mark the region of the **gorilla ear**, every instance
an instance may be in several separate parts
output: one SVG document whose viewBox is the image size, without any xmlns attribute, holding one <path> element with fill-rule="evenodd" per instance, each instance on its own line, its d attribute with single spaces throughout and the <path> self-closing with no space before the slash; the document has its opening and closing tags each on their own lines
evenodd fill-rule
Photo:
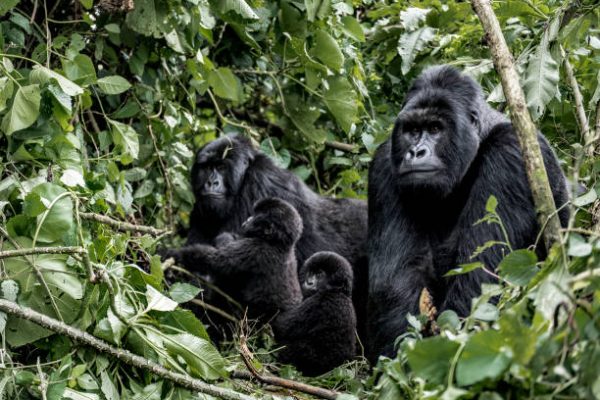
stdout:
<svg viewBox="0 0 600 400">
<path fill-rule="evenodd" d="M 470 110 L 469 114 L 469 118 L 471 123 L 476 129 L 477 133 L 479 134 L 481 130 L 480 120 L 479 119 L 479 115 L 478 111 L 474 110 Z"/>
</svg>

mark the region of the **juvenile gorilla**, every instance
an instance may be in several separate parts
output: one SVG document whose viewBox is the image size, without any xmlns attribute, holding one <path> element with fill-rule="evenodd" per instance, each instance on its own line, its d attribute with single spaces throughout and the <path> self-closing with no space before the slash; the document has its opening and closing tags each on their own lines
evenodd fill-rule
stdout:
<svg viewBox="0 0 600 400">
<path fill-rule="evenodd" d="M 257 202 L 254 208 L 254 215 L 243 224 L 238 238 L 228 235 L 221 235 L 219 247 L 201 244 L 191 245 L 179 250 L 173 250 L 166 253 L 165 258 L 172 257 L 190 267 L 192 271 L 200 273 L 209 273 L 217 278 L 222 284 L 221 288 L 247 309 L 249 319 L 261 318 L 264 322 L 280 311 L 289 309 L 299 304 L 302 298 L 301 289 L 297 278 L 298 274 L 294 247 L 302 232 L 302 220 L 296 210 L 288 203 L 279 199 L 268 198 Z"/>
<path fill-rule="evenodd" d="M 539 228 L 524 165 L 514 129 L 504 116 L 486 105 L 479 85 L 453 68 L 443 66 L 427 69 L 413 84 L 406 96 L 405 103 L 397 118 L 391 137 L 377 150 L 369 172 L 369 302 L 368 306 L 369 356 L 373 361 L 380 354 L 393 355 L 393 340 L 406 329 L 406 313 L 418 314 L 418 299 L 423 288 L 428 288 L 438 310 L 452 309 L 464 317 L 470 312 L 471 298 L 480 295 L 480 284 L 492 279 L 480 270 L 446 279 L 443 275 L 460 264 L 481 261 L 487 268 L 495 269 L 507 250 L 505 246 L 495 245 L 471 259 L 477 247 L 489 241 L 505 241 L 498 224 L 475 223 L 484 215 L 486 202 L 492 194 L 497 198 L 499 213 L 513 249 L 525 248 L 535 243 Z M 560 208 L 568 199 L 566 181 L 557 159 L 546 140 L 540 133 L 538 137 L 556 204 Z M 560 213 L 561 222 L 565 225 L 569 214 L 564 208 Z M 538 256 L 545 257 L 545 249 L 538 247 Z"/>
<path fill-rule="evenodd" d="M 303 274 L 302 289 L 304 298 L 301 304 L 280 314 L 272 324 L 277 344 L 286 346 L 277 356 L 281 362 L 295 365 L 304 375 L 313 376 L 322 374 L 353 358 L 356 353 L 356 318 L 351 298 L 352 284 L 352 270 L 347 260 L 335 253 L 329 252 L 319 252 L 310 257 L 302 268 Z"/>
<path fill-rule="evenodd" d="M 333 251 L 345 257 L 354 268 L 354 287 L 355 305 L 366 306 L 367 276 L 366 257 L 367 207 L 365 202 L 351 199 L 337 199 L 322 197 L 316 194 L 291 172 L 276 166 L 269 157 L 254 148 L 248 139 L 240 136 L 227 136 L 211 142 L 199 151 L 191 171 L 192 183 L 196 201 L 190 220 L 190 228 L 187 245 L 199 243 L 218 245 L 214 240 L 223 232 L 239 233 L 242 223 L 250 216 L 254 202 L 267 197 L 277 197 L 289 202 L 302 215 L 304 230 L 296 246 L 296 257 L 300 267 L 309 256 L 319 251 Z M 211 275 L 214 284 L 220 287 L 229 284 L 220 282 L 218 277 Z M 184 265 L 191 270 L 195 265 Z"/>
</svg>

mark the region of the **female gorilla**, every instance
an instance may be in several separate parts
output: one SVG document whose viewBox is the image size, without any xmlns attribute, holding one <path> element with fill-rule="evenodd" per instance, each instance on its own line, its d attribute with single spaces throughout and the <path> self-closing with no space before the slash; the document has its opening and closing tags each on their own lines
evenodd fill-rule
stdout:
<svg viewBox="0 0 600 400">
<path fill-rule="evenodd" d="M 418 314 L 418 299 L 423 288 L 428 287 L 438 310 L 452 309 L 463 316 L 470 312 L 471 299 L 480 294 L 480 284 L 491 277 L 480 270 L 448 278 L 442 276 L 460 264 L 478 261 L 494 270 L 507 250 L 504 246 L 495 245 L 471 259 L 477 247 L 489 241 L 504 241 L 498 224 L 475 223 L 484 215 L 487 200 L 493 194 L 498 200 L 498 210 L 513 249 L 525 248 L 535 243 L 539 228 L 521 153 L 513 127 L 503 115 L 492 109 L 485 103 L 481 89 L 474 81 L 448 66 L 429 68 L 415 82 L 407 94 L 404 106 L 397 118 L 391 137 L 377 151 L 369 172 L 369 289 L 368 322 L 369 356 L 373 360 L 380 354 L 393 355 L 393 340 L 406 329 L 406 313 Z M 545 138 L 540 133 L 539 140 L 557 206 L 562 206 L 568 199 L 565 178 L 554 154 Z M 560 214 L 562 224 L 566 224 L 568 214 L 565 208 Z M 539 256 L 544 257 L 545 249 L 538 249 Z"/>
<path fill-rule="evenodd" d="M 336 199 L 318 196 L 290 171 L 277 167 L 268 156 L 255 149 L 247 138 L 239 136 L 226 136 L 209 143 L 199 151 L 191 171 L 192 185 L 196 201 L 191 217 L 187 245 L 200 244 L 220 245 L 217 237 L 225 232 L 238 233 L 244 221 L 251 215 L 253 203 L 268 197 L 280 198 L 290 203 L 299 213 L 303 221 L 304 230 L 295 248 L 298 265 L 302 265 L 313 254 L 320 251 L 331 251 L 340 254 L 350 262 L 354 270 L 354 298 L 360 322 L 366 303 L 366 255 L 367 207 L 365 202 L 351 199 Z M 211 276 L 215 285 L 219 286 L 218 277 Z M 186 265 L 190 270 L 194 270 L 195 265 Z"/>
</svg>

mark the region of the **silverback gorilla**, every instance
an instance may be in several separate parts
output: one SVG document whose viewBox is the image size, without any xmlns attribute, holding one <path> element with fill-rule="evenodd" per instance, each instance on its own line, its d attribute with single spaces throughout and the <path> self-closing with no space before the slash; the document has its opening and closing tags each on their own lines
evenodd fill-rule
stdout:
<svg viewBox="0 0 600 400">
<path fill-rule="evenodd" d="M 345 257 L 354 268 L 354 299 L 359 317 L 366 304 L 367 279 L 366 262 L 367 207 L 364 201 L 349 199 L 336 199 L 319 196 L 310 189 L 293 173 L 276 166 L 268 156 L 255 149 L 247 138 L 240 136 L 226 136 L 211 142 L 198 151 L 196 159 L 191 171 L 192 186 L 196 198 L 196 202 L 190 218 L 190 228 L 187 245 L 200 243 L 218 245 L 214 240 L 223 232 L 239 233 L 243 222 L 251 215 L 253 203 L 267 197 L 280 198 L 290 203 L 302 217 L 304 229 L 295 249 L 298 265 L 303 265 L 307 258 L 318 251 L 333 251 Z M 215 286 L 221 286 L 217 277 L 213 277 Z M 184 265 L 194 271 L 194 265 Z"/>
<path fill-rule="evenodd" d="M 392 356 L 394 339 L 405 330 L 407 313 L 417 314 L 419 294 L 427 286 L 438 310 L 452 309 L 463 316 L 470 312 L 471 299 L 480 294 L 480 285 L 492 278 L 480 270 L 448 278 L 442 276 L 460 264 L 477 261 L 494 270 L 507 250 L 502 246 L 491 247 L 473 259 L 471 257 L 478 246 L 492 240 L 504 240 L 497 224 L 475 224 L 484 214 L 486 201 L 493 194 L 498 200 L 498 212 L 504 224 L 513 248 L 525 248 L 535 243 L 539 228 L 524 165 L 514 130 L 507 118 L 486 104 L 479 84 L 447 65 L 428 69 L 417 78 L 408 92 L 390 138 L 377 150 L 369 172 L 369 260 L 368 351 L 371 361 L 381 354 Z M 568 200 L 565 178 L 554 154 L 545 138 L 540 134 L 539 139 L 556 204 L 560 207 Z M 566 224 L 568 214 L 565 207 L 560 213 L 561 223 Z M 538 249 L 539 256 L 544 257 L 545 249 Z"/>
</svg>

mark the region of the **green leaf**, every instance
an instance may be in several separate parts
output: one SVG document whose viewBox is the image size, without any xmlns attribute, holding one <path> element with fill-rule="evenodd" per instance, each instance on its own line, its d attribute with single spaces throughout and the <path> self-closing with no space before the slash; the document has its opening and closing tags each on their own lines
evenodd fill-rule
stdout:
<svg viewBox="0 0 600 400">
<path fill-rule="evenodd" d="M 342 30 L 347 36 L 359 42 L 365 42 L 365 35 L 361 25 L 354 17 L 346 16 L 342 18 L 343 25 Z"/>
<path fill-rule="evenodd" d="M 130 126 L 110 119 L 106 119 L 112 127 L 111 132 L 112 139 L 116 146 L 121 157 L 121 162 L 125 165 L 129 164 L 134 160 L 138 158 L 139 150 L 139 140 L 137 132 Z"/>
<path fill-rule="evenodd" d="M 469 338 L 459 359 L 456 370 L 456 381 L 459 386 L 465 386 L 474 384 L 488 378 L 494 379 L 500 377 L 510 364 L 511 356 L 507 351 L 505 343 L 502 334 L 494 330 L 488 330 L 476 333 Z"/>
<path fill-rule="evenodd" d="M 461 265 L 457 268 L 455 268 L 446 273 L 444 276 L 447 277 L 465 274 L 470 272 L 484 267 L 484 264 L 480 262 L 475 262 L 473 263 L 465 264 Z"/>
<path fill-rule="evenodd" d="M 102 371 L 100 376 L 101 380 L 101 390 L 107 400 L 119 400 L 120 396 L 118 391 L 114 384 L 109 376 L 106 371 Z"/>
<path fill-rule="evenodd" d="M 401 66 L 402 73 L 406 75 L 411 69 L 418 54 L 425 49 L 428 44 L 435 38 L 436 30 L 430 27 L 424 27 L 414 31 L 402 34 L 399 40 L 397 51 L 402 60 L 402 68 Z"/>
<path fill-rule="evenodd" d="M 3 261 L 6 274 L 17 282 L 20 289 L 19 303 L 54 318 L 59 318 L 54 309 L 50 300 L 48 292 L 40 284 L 40 279 L 34 271 L 34 267 L 39 271 L 53 298 L 64 321 L 68 323 L 72 322 L 79 312 L 80 301 L 83 297 L 83 286 L 77 275 L 76 271 L 66 263 L 68 256 L 63 254 L 40 254 L 31 256 L 10 258 Z M 6 337 L 10 345 L 17 347 L 29 343 L 54 333 L 31 322 L 10 316 L 6 328 Z M 30 238 L 19 237 L 15 239 L 21 248 L 31 248 L 33 244 Z M 5 242 L 3 249 L 15 249 L 10 243 Z M 43 185 L 52 185 L 48 183 Z"/>
<path fill-rule="evenodd" d="M 20 0 L 2 0 L 0 3 L 0 17 L 2 16 L 19 4 Z"/>
<path fill-rule="evenodd" d="M 74 96 L 79 95 L 83 93 L 83 88 L 78 85 L 60 74 L 47 68 L 40 65 L 35 65 L 30 75 L 30 80 L 35 83 L 44 84 L 52 79 L 56 80 L 62 91 L 66 94 L 70 96 Z"/>
<path fill-rule="evenodd" d="M 40 85 L 34 84 L 33 85 L 23 86 L 19 87 L 14 98 L 12 106 L 9 112 L 4 117 L 2 123 L 2 130 L 8 137 L 14 132 L 31 126 L 37 119 L 39 115 L 39 109 L 41 97 L 39 86 Z"/>
<path fill-rule="evenodd" d="M 547 41 L 543 39 L 534 52 L 530 55 L 523 83 L 523 88 L 525 92 L 528 107 L 535 121 L 542 116 L 546 106 L 558 91 L 559 73 L 559 65 L 554 59 L 549 49 Z"/>
<path fill-rule="evenodd" d="M 335 71 L 339 71 L 343 65 L 344 61 L 344 57 L 335 39 L 328 33 L 322 30 L 318 30 L 315 35 L 315 40 L 314 53 L 315 57 L 321 61 L 327 66 Z"/>
<path fill-rule="evenodd" d="M 244 19 L 254 20 L 259 19 L 258 15 L 254 11 L 248 4 L 245 0 L 216 0 L 211 3 L 213 8 L 222 14 L 227 14 L 228 12 L 232 12 L 238 15 Z"/>
<path fill-rule="evenodd" d="M 135 8 L 127 14 L 126 21 L 127 25 L 134 31 L 147 36 L 151 36 L 158 33 L 158 18 L 154 0 L 135 0 Z"/>
<path fill-rule="evenodd" d="M 122 93 L 128 90 L 132 86 L 127 80 L 122 77 L 117 75 L 112 75 L 114 76 L 109 76 L 98 79 L 97 84 L 102 92 L 106 94 L 113 95 Z"/>
<path fill-rule="evenodd" d="M 187 283 L 177 282 L 171 286 L 169 293 L 172 299 L 178 303 L 184 303 L 189 301 L 195 298 L 201 291 L 201 289 L 197 287 Z"/>
<path fill-rule="evenodd" d="M 66 236 L 72 233 L 74 226 L 72 198 L 68 195 L 66 190 L 59 186 L 51 183 L 42 183 L 32 189 L 32 193 L 37 194 L 48 211 L 37 216 L 38 233 L 37 242 L 49 243 L 63 241 Z"/>
<path fill-rule="evenodd" d="M 514 251 L 506 256 L 500 263 L 498 267 L 498 272 L 501 277 L 512 284 L 520 286 L 526 286 L 537 273 L 539 269 L 536 265 L 538 260 L 536 254 L 532 251 L 523 249 Z"/>
<path fill-rule="evenodd" d="M 598 197 L 596 190 L 592 188 L 592 189 L 585 194 L 578 197 L 573 200 L 573 204 L 578 207 L 582 207 L 593 203 Z"/>
<path fill-rule="evenodd" d="M 323 143 L 326 139 L 326 132 L 322 129 L 316 128 L 315 123 L 321 114 L 321 110 L 313 104 L 308 104 L 302 100 L 301 96 L 297 95 L 296 93 L 285 95 L 285 102 L 287 114 L 297 129 L 301 131 L 304 137 L 316 143 Z"/>
<path fill-rule="evenodd" d="M 344 131 L 348 133 L 358 113 L 358 102 L 357 95 L 349 81 L 343 77 L 340 76 L 336 77 L 328 78 L 328 88 L 323 94 L 323 99 L 329 110 L 335 118 L 337 122 Z"/>
<path fill-rule="evenodd" d="M 14 82 L 7 77 L 0 77 L 0 112 L 4 111 L 6 108 L 8 100 L 12 98 L 14 87 Z"/>
<path fill-rule="evenodd" d="M 592 245 L 585 240 L 580 234 L 573 233 L 569 236 L 568 249 L 568 255 L 574 257 L 585 257 L 591 254 L 592 250 Z"/>
<path fill-rule="evenodd" d="M 241 102 L 242 98 L 242 87 L 239 80 L 229 68 L 223 67 L 209 72 L 207 80 L 209 85 L 213 88 L 215 94 L 219 97 L 237 102 Z"/>
<path fill-rule="evenodd" d="M 178 334 L 176 335 L 165 335 L 164 340 L 165 346 L 171 355 L 181 357 L 185 361 L 187 366 L 193 375 L 203 379 L 212 380 L 218 379 L 227 375 L 225 370 L 226 362 L 216 349 L 208 340 L 189 334 Z"/>
<path fill-rule="evenodd" d="M 76 83 L 83 86 L 87 86 L 96 82 L 96 74 L 93 62 L 87 55 L 79 54 L 72 60 L 63 60 L 63 69 L 67 78 Z"/>
<path fill-rule="evenodd" d="M 495 196 L 491 195 L 488 199 L 485 206 L 486 212 L 491 213 L 496 213 L 496 209 L 498 204 L 497 198 Z"/>
<path fill-rule="evenodd" d="M 165 311 L 172 311 L 178 306 L 177 302 L 176 302 L 165 296 L 155 288 L 147 284 L 146 289 L 146 298 L 148 303 L 147 308 L 148 310 Z"/>
<path fill-rule="evenodd" d="M 408 350 L 406 355 L 409 365 L 416 375 L 423 379 L 431 385 L 435 385 L 440 384 L 446 381 L 451 362 L 459 347 L 459 344 L 441 336 L 429 338 L 415 343 L 414 348 Z"/>
<path fill-rule="evenodd" d="M 425 22 L 427 15 L 432 9 L 423 9 L 414 7 L 410 7 L 405 10 L 400 12 L 400 21 L 401 25 L 406 31 L 411 32 L 416 30 L 422 22 Z"/>
</svg>

